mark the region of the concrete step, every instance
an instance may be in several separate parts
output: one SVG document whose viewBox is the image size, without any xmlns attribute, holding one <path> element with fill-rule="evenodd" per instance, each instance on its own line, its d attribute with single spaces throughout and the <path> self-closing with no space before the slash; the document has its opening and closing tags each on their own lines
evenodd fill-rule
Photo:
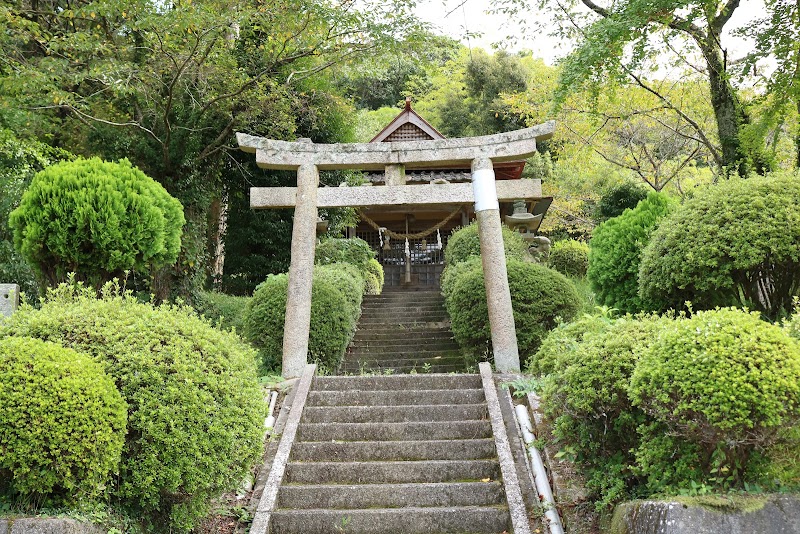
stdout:
<svg viewBox="0 0 800 534">
<path fill-rule="evenodd" d="M 409 374 L 444 373 L 464 373 L 467 369 L 464 363 L 449 365 L 429 365 L 417 364 L 408 366 L 386 363 L 382 365 L 375 362 L 352 365 L 344 364 L 338 369 L 341 374 L 353 376 L 367 374 L 384 374 L 394 376 Z"/>
<path fill-rule="evenodd" d="M 379 442 L 364 441 L 344 442 L 295 442 L 292 451 L 291 461 L 342 461 L 346 462 L 365 461 L 433 460 L 474 460 L 496 458 L 494 440 L 490 438 L 482 439 L 446 440 L 391 441 Z"/>
<path fill-rule="evenodd" d="M 462 439 L 487 438 L 492 436 L 490 421 L 445 421 L 443 422 L 408 422 L 389 423 L 385 422 L 367 423 L 305 423 L 300 425 L 297 440 L 302 441 L 355 441 L 400 441 Z"/>
<path fill-rule="evenodd" d="M 396 377 L 373 376 L 357 377 L 328 376 L 315 378 L 314 391 L 350 391 L 357 389 L 363 391 L 388 390 L 405 391 L 410 389 L 419 390 L 448 389 L 480 389 L 483 385 L 479 374 L 444 375 L 429 374 L 425 375 L 412 375 Z"/>
<path fill-rule="evenodd" d="M 487 407 L 483 404 L 467 404 L 463 405 L 381 406 L 310 407 L 304 409 L 303 422 L 317 423 L 330 422 L 330 423 L 407 422 L 464 421 L 482 420 L 487 419 Z M 407 376 L 432 376 L 430 375 L 398 375 L 394 378 L 403 378 Z"/>
<path fill-rule="evenodd" d="M 380 316 L 362 314 L 358 324 L 361 325 L 386 325 L 387 328 L 395 326 L 414 325 L 423 325 L 433 323 L 437 324 L 449 321 L 449 317 L 443 312 L 432 312 L 428 313 L 409 314 L 399 313 L 390 313 Z"/>
<path fill-rule="evenodd" d="M 461 355 L 455 356 L 448 355 L 423 358 L 400 358 L 395 355 L 384 356 L 376 353 L 372 355 L 347 355 L 341 367 L 342 369 L 346 367 L 364 371 L 362 374 L 369 372 L 367 368 L 384 369 L 391 369 L 406 368 L 416 370 L 417 374 L 437 373 L 444 374 L 433 370 L 434 367 L 460 368 L 460 371 L 446 371 L 445 373 L 455 372 L 460 373 L 466 372 L 464 359 Z"/>
<path fill-rule="evenodd" d="M 464 359 L 460 351 L 457 347 L 448 349 L 444 348 L 431 349 L 419 347 L 408 346 L 404 348 L 400 347 L 392 347 L 396 350 L 369 350 L 361 348 L 354 348 L 348 352 L 347 359 L 352 360 L 371 361 L 375 360 L 380 361 L 393 361 L 410 360 L 409 364 L 416 361 L 423 361 L 433 363 L 437 360 L 450 359 Z"/>
<path fill-rule="evenodd" d="M 384 325 L 374 324 L 367 324 L 357 327 L 356 334 L 356 338 L 362 337 L 366 334 L 379 339 L 382 337 L 401 338 L 411 335 L 418 336 L 426 336 L 431 337 L 444 335 L 449 338 L 453 336 L 452 332 L 449 325 L 441 326 L 439 322 L 432 326 L 406 326 L 395 328 L 388 328 Z"/>
<path fill-rule="evenodd" d="M 396 348 L 405 348 L 412 344 L 421 349 L 429 351 L 440 347 L 445 348 L 453 347 L 458 348 L 457 344 L 453 339 L 444 337 L 432 338 L 423 340 L 413 339 L 409 339 L 406 337 L 399 337 L 395 339 L 375 340 L 355 339 L 350 345 L 350 349 L 378 349 L 396 353 Z"/>
<path fill-rule="evenodd" d="M 461 389 L 457 390 L 426 390 L 390 391 L 311 391 L 308 396 L 306 406 L 382 406 L 393 405 L 397 406 L 414 405 L 459 404 L 475 404 L 484 402 L 485 399 L 483 389 Z"/>
<path fill-rule="evenodd" d="M 425 483 L 436 482 L 498 480 L 500 476 L 499 466 L 495 460 L 429 460 L 425 461 L 402 461 L 332 462 L 323 461 L 291 462 L 287 465 L 285 483 L 294 484 L 355 484 L 378 483 L 390 484 L 401 483 Z"/>
<path fill-rule="evenodd" d="M 280 488 L 277 503 L 277 508 L 290 509 L 345 509 L 419 507 L 486 506 L 502 504 L 504 497 L 501 484 L 497 482 L 451 482 L 444 483 L 402 484 L 318 485 L 285 485 Z"/>
<path fill-rule="evenodd" d="M 318 534 L 329 534 L 337 532 L 364 534 L 430 533 L 435 534 L 453 533 L 466 534 L 491 533 L 495 534 L 509 531 L 510 527 L 509 511 L 506 507 L 496 506 L 492 507 L 395 508 L 359 510 L 331 510 L 321 509 L 299 510 L 277 510 L 272 514 L 270 532 L 277 534 L 289 533 Z"/>
</svg>

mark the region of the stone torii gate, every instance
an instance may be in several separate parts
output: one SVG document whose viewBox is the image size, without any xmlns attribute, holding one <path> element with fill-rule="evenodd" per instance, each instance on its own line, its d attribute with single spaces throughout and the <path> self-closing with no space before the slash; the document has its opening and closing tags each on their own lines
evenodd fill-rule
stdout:
<svg viewBox="0 0 800 534">
<path fill-rule="evenodd" d="M 283 345 L 283 377 L 299 377 L 307 362 L 311 309 L 311 297 L 318 208 L 351 207 L 410 206 L 475 203 L 495 365 L 499 371 L 520 371 L 520 365 L 513 312 L 507 275 L 498 201 L 542 199 L 540 180 L 518 180 L 496 181 L 492 163 L 523 159 L 536 153 L 536 142 L 550 138 L 555 128 L 554 120 L 530 128 L 487 136 L 425 141 L 337 144 L 315 144 L 306 138 L 292 143 L 237 133 L 237 140 L 242 151 L 256 154 L 256 162 L 260 168 L 297 170 L 297 187 L 251 188 L 251 209 L 295 207 Z M 473 183 L 447 184 L 405 185 L 405 170 L 432 166 L 471 166 Z M 370 187 L 319 187 L 319 171 L 332 169 L 385 170 L 385 185 Z"/>
</svg>

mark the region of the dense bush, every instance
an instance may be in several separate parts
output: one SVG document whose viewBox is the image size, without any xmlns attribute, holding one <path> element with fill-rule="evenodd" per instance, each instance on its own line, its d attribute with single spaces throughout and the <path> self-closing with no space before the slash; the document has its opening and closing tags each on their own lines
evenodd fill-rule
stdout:
<svg viewBox="0 0 800 534">
<path fill-rule="evenodd" d="M 546 333 L 556 325 L 559 318 L 568 320 L 574 317 L 581 305 L 580 300 L 572 283 L 560 273 L 538 264 L 509 260 L 507 266 L 519 351 L 522 359 L 536 351 Z M 454 276 L 450 275 L 452 287 L 445 299 L 446 308 L 451 319 L 453 333 L 460 346 L 479 357 L 491 352 L 491 336 L 483 274 L 480 262 L 469 263 Z"/>
<path fill-rule="evenodd" d="M 94 158 L 59 163 L 46 168 L 35 176 L 17 208 L 10 214 L 9 225 L 13 232 L 15 246 L 51 285 L 64 281 L 69 273 L 75 272 L 78 278 L 98 287 L 113 277 L 121 277 L 126 270 L 146 270 L 174 263 L 180 250 L 182 227 L 184 223 L 183 208 L 162 186 L 124 160 L 118 163 L 106 162 Z"/>
<path fill-rule="evenodd" d="M 335 263 L 345 263 L 355 266 L 360 272 L 366 283 L 364 290 L 368 294 L 380 294 L 384 280 L 383 268 L 375 259 L 375 253 L 366 241 L 359 238 L 330 238 L 317 245 L 315 255 L 315 264 L 320 265 L 327 265 Z"/>
<path fill-rule="evenodd" d="M 103 494 L 110 475 L 117 473 L 126 427 L 126 406 L 113 382 L 91 358 L 55 344 L 24 337 L 7 337 L 0 340 L 0 468 L 0 495 L 6 492 L 42 502 L 68 503 L 89 500 Z"/>
<path fill-rule="evenodd" d="M 561 322 L 545 337 L 537 351 L 529 357 L 526 363 L 527 372 L 536 375 L 544 375 L 552 373 L 557 369 L 562 369 L 571 363 L 580 344 L 585 336 L 592 333 L 604 331 L 613 323 L 606 313 L 595 313 L 582 315 L 572 322 Z"/>
<path fill-rule="evenodd" d="M 473 256 L 481 256 L 478 228 L 477 221 L 455 231 L 450 237 L 444 251 L 445 263 L 450 266 L 464 261 Z M 511 259 L 525 261 L 529 259 L 528 246 L 519 233 L 513 231 L 504 225 L 502 231 L 506 259 Z"/>
<path fill-rule="evenodd" d="M 131 509 L 150 518 L 154 525 L 175 530 L 187 529 L 207 513 L 210 499 L 235 486 L 261 456 L 264 409 L 262 394 L 256 378 L 255 352 L 236 335 L 214 328 L 187 307 L 143 304 L 106 286 L 102 298 L 94 298 L 95 291 L 77 286 L 62 285 L 52 292 L 39 311 L 25 305 L 0 326 L 0 335 L 30 336 L 58 343 L 94 357 L 114 380 L 128 406 L 128 430 L 122 456 L 117 496 Z"/>
<path fill-rule="evenodd" d="M 336 264 L 328 266 L 316 266 L 312 286 L 311 317 L 309 344 L 309 352 L 313 361 L 326 371 L 333 371 L 338 368 L 348 344 L 353 335 L 360 310 L 354 307 L 354 302 L 360 299 L 364 283 L 362 278 L 345 264 Z M 288 275 L 271 275 L 257 288 L 245 311 L 244 324 L 244 334 L 259 350 L 264 368 L 278 369 L 281 363 L 287 294 Z M 338 287 L 334 284 L 331 271 L 340 270 L 334 279 L 341 280 L 352 279 Z"/>
<path fill-rule="evenodd" d="M 648 190 L 643 186 L 633 182 L 628 181 L 612 187 L 602 195 L 598 204 L 598 211 L 599 217 L 603 220 L 616 217 L 620 215 L 627 209 L 632 209 L 636 207 L 640 201 L 644 200 L 648 195 Z"/>
<path fill-rule="evenodd" d="M 548 263 L 550 267 L 567 276 L 578 278 L 585 277 L 588 269 L 588 262 L 589 248 L 587 244 L 576 240 L 562 240 L 553 244 L 550 253 Z"/>
<path fill-rule="evenodd" d="M 691 301 L 695 309 L 708 309 L 718 306 L 748 307 L 774 319 L 791 310 L 792 298 L 800 291 L 800 179 L 794 175 L 775 176 L 728 180 L 700 191 L 662 222 L 643 254 L 639 274 L 640 291 L 643 298 L 653 303 L 659 310 L 682 307 L 685 301 Z"/>
<path fill-rule="evenodd" d="M 664 425 L 672 435 L 697 448 L 699 460 L 694 472 L 704 480 L 719 484 L 739 484 L 753 452 L 764 450 L 774 442 L 780 430 L 796 425 L 800 418 L 800 345 L 780 328 L 760 320 L 757 314 L 731 309 L 696 312 L 693 317 L 671 322 L 644 353 L 632 377 L 629 391 L 632 401 L 656 421 Z M 657 472 L 660 442 L 654 444 L 645 439 L 640 446 L 639 455 L 650 457 L 650 467 Z M 679 486 L 686 480 L 663 478 L 658 483 L 663 486 Z M 674 461 L 670 455 L 659 459 L 665 465 Z M 677 477 L 690 475 L 677 472 Z"/>
<path fill-rule="evenodd" d="M 570 357 L 559 359 L 551 374 L 546 379 L 542 397 L 544 413 L 554 422 L 554 434 L 562 441 L 571 445 L 578 461 L 588 470 L 587 487 L 600 497 L 598 504 L 600 508 L 627 497 L 638 481 L 630 468 L 634 461 L 632 451 L 638 444 L 637 428 L 644 422 L 644 414 L 632 405 L 627 392 L 630 380 L 640 353 L 653 341 L 660 327 L 660 320 L 655 318 L 635 318 L 627 316 L 604 326 L 602 322 L 585 319 L 584 324 L 590 328 L 572 349 Z"/>
<path fill-rule="evenodd" d="M 241 334 L 243 327 L 243 318 L 245 309 L 250 297 L 236 296 L 228 295 L 223 293 L 207 291 L 200 291 L 195 295 L 194 304 L 194 308 L 202 315 L 209 319 L 214 323 L 225 329 L 234 329 Z"/>
<path fill-rule="evenodd" d="M 588 274 L 599 304 L 615 308 L 623 312 L 633 313 L 649 309 L 651 305 L 639 297 L 639 275 L 642 252 L 649 240 L 652 233 L 662 220 L 673 208 L 675 202 L 665 195 L 657 193 L 651 193 L 642 201 L 635 208 L 605 222 L 594 230 L 590 243 Z"/>
<path fill-rule="evenodd" d="M 316 278 L 326 280 L 341 293 L 348 306 L 348 313 L 357 321 L 361 313 L 361 306 L 362 300 L 365 290 L 365 280 L 361 275 L 357 267 L 348 263 L 337 263 L 333 264 L 316 266 L 313 275 Z"/>
</svg>

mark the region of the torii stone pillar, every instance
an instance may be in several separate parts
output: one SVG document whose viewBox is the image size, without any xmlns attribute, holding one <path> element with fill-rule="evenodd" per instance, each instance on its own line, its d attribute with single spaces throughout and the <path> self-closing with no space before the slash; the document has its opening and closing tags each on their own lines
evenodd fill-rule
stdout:
<svg viewBox="0 0 800 534">
<path fill-rule="evenodd" d="M 498 199 L 496 191 L 495 176 L 491 160 L 487 158 L 479 158 L 472 161 L 472 180 L 484 278 L 495 366 L 499 370 L 508 372 L 521 370 L 510 291 L 508 280 L 504 245 Z"/>
<path fill-rule="evenodd" d="M 260 138 L 238 133 L 237 139 L 242 150 L 256 154 L 257 164 L 262 168 L 298 170 L 297 188 L 251 188 L 251 208 L 295 207 L 283 351 L 283 377 L 299 377 L 307 361 L 317 208 L 349 207 L 410 206 L 475 203 L 496 369 L 507 372 L 519 371 L 520 366 L 513 313 L 507 277 L 498 200 L 509 201 L 520 199 L 542 199 L 540 180 L 514 180 L 495 182 L 492 162 L 510 161 L 531 156 L 536 152 L 536 141 L 551 138 L 556 124 L 551 121 L 528 129 L 480 137 L 423 141 L 346 144 L 313 144 L 308 141 L 290 142 Z M 473 184 L 446 184 L 404 185 L 402 169 L 423 168 L 432 164 L 443 166 L 472 165 Z M 329 169 L 384 170 L 387 176 L 387 186 L 318 188 L 318 170 Z"/>
</svg>

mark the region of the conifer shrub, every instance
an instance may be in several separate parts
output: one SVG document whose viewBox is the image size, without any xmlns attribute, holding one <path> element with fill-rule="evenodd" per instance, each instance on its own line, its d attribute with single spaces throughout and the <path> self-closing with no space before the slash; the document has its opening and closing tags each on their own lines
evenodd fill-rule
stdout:
<svg viewBox="0 0 800 534">
<path fill-rule="evenodd" d="M 457 230 L 450 236 L 444 252 L 445 264 L 452 265 L 465 261 L 471 257 L 481 255 L 477 221 Z M 518 233 L 503 225 L 502 230 L 506 259 L 512 259 L 522 261 L 530 260 L 527 244 Z"/>
<path fill-rule="evenodd" d="M 127 411 L 126 405 L 112 380 L 104 371 L 102 366 L 87 356 L 56 344 L 25 337 L 5 337 L 0 340 L 0 494 L 49 504 L 69 504 L 89 501 L 106 494 L 110 475 L 117 474 L 125 436 Z"/>
<path fill-rule="evenodd" d="M 631 378 L 629 394 L 635 406 L 666 428 L 668 433 L 695 448 L 698 456 L 694 477 L 715 485 L 741 485 L 745 476 L 757 476 L 754 472 L 747 473 L 748 463 L 757 452 L 764 451 L 775 443 L 782 430 L 795 426 L 800 420 L 800 345 L 779 327 L 760 320 L 758 314 L 727 308 L 695 313 L 691 318 L 674 321 L 662 330 L 656 341 L 645 350 Z M 637 455 L 648 458 L 649 466 L 654 470 L 673 461 L 672 456 L 663 456 L 659 451 L 673 454 L 663 443 L 643 439 Z M 662 478 L 658 481 L 661 486 L 681 486 L 686 480 Z"/>
<path fill-rule="evenodd" d="M 309 352 L 313 361 L 319 365 L 322 370 L 330 372 L 338 368 L 354 332 L 360 309 L 353 304 L 360 301 L 364 280 L 350 268 L 342 268 L 342 264 L 315 267 L 312 286 L 311 319 L 309 342 Z M 278 370 L 281 363 L 287 294 L 288 274 L 270 275 L 265 282 L 259 285 L 246 309 L 244 319 L 244 334 L 259 350 L 263 368 Z M 338 287 L 334 280 L 344 281 L 350 279 Z M 334 275 L 331 270 L 341 271 Z"/>
<path fill-rule="evenodd" d="M 548 262 L 548 266 L 567 276 L 577 278 L 582 278 L 586 276 L 588 265 L 589 248 L 587 244 L 579 241 L 570 239 L 558 241 L 552 246 Z"/>
<path fill-rule="evenodd" d="M 639 271 L 640 295 L 657 310 L 682 307 L 690 300 L 694 309 L 710 309 L 720 306 L 746 307 L 758 311 L 773 320 L 791 312 L 793 297 L 800 293 L 800 180 L 796 175 L 778 174 L 765 177 L 727 180 L 701 190 L 662 222 L 643 254 Z"/>
<path fill-rule="evenodd" d="M 14 245 L 31 264 L 36 267 L 50 286 L 65 281 L 70 272 L 97 288 L 114 277 L 120 277 L 128 270 L 146 271 L 174 263 L 180 251 L 182 227 L 184 223 L 183 207 L 164 188 L 125 160 L 115 163 L 94 158 L 62 162 L 48 167 L 36 174 L 17 207 L 10 215 L 9 226 L 13 231 Z"/>
<path fill-rule="evenodd" d="M 522 358 L 534 353 L 547 333 L 561 320 L 570 320 L 575 316 L 581 305 L 580 299 L 572 283 L 560 273 L 538 264 L 512 260 L 508 260 L 507 266 L 519 351 Z M 476 261 L 458 272 L 448 284 L 452 284 L 452 289 L 444 300 L 450 318 L 455 339 L 464 350 L 480 357 L 491 353 L 491 336 L 482 268 L 480 263 Z"/>
<path fill-rule="evenodd" d="M 236 486 L 261 456 L 265 407 L 256 374 L 255 351 L 235 334 L 217 329 L 188 307 L 169 305 L 154 306 L 139 302 L 129 294 L 121 294 L 110 284 L 105 287 L 101 298 L 96 298 L 96 291 L 77 285 L 62 284 L 50 293 L 39 311 L 25 305 L 0 326 L 0 336 L 29 336 L 57 343 L 93 357 L 114 381 L 128 407 L 128 424 L 115 495 L 131 511 L 148 519 L 154 529 L 186 531 L 208 512 L 211 499 Z"/>
<path fill-rule="evenodd" d="M 599 304 L 614 308 L 624 313 L 634 313 L 648 310 L 653 306 L 650 302 L 642 300 L 639 294 L 639 275 L 642 252 L 649 241 L 652 233 L 662 220 L 673 208 L 676 202 L 663 194 L 652 192 L 632 210 L 626 211 L 620 216 L 607 220 L 595 229 L 589 244 L 589 262 L 587 274 Z"/>
</svg>

